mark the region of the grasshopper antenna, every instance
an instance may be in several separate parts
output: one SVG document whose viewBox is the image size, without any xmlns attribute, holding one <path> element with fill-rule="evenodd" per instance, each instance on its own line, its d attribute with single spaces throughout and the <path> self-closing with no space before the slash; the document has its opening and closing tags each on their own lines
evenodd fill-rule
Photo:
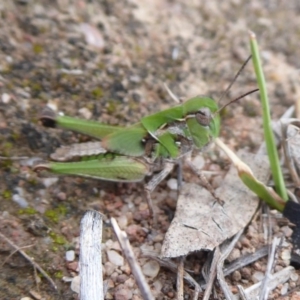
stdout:
<svg viewBox="0 0 300 300">
<path fill-rule="evenodd" d="M 229 85 L 218 100 L 217 103 L 220 103 L 222 99 L 226 96 L 227 96 L 228 93 L 230 89 L 238 77 L 245 67 L 251 58 L 252 56 L 251 54 L 243 64 L 233 79 Z M 247 95 L 246 94 L 242 96 L 242 97 Z M 235 100 L 232 102 L 236 101 L 238 100 Z M 232 103 L 231 101 L 230 103 Z"/>
<path fill-rule="evenodd" d="M 222 107 L 217 110 L 214 114 L 217 114 L 218 113 L 226 107 L 231 104 L 238 101 L 239 100 L 255 92 L 259 91 L 259 89 L 257 88 L 255 89 L 254 89 L 244 94 L 243 94 L 235 99 L 234 99 L 231 101 L 227 103 Z"/>
<path fill-rule="evenodd" d="M 164 84 L 163 82 L 163 85 L 166 90 L 171 98 L 177 103 L 182 103 L 182 99 L 178 98 L 170 89 L 165 82 Z"/>
</svg>

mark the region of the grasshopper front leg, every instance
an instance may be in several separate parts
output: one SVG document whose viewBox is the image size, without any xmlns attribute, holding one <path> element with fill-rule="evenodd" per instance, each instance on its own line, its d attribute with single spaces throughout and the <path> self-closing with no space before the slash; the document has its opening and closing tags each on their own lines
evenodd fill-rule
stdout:
<svg viewBox="0 0 300 300">
<path fill-rule="evenodd" d="M 158 174 L 154 175 L 150 181 L 146 184 L 145 189 L 146 194 L 146 198 L 148 205 L 149 208 L 152 215 L 155 216 L 154 211 L 153 203 L 152 201 L 151 194 L 158 185 L 171 173 L 174 168 L 175 164 L 170 162 L 166 162 L 164 165 L 164 167 Z"/>
</svg>

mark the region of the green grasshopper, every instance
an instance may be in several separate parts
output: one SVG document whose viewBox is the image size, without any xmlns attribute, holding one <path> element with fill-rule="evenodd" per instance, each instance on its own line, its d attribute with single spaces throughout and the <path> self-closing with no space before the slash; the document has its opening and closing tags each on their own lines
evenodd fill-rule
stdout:
<svg viewBox="0 0 300 300">
<path fill-rule="evenodd" d="M 112 126 L 91 121 L 56 115 L 49 107 L 44 110 L 40 118 L 43 125 L 47 127 L 59 127 L 87 135 L 102 141 L 100 142 L 90 142 L 58 148 L 50 157 L 55 162 L 42 163 L 35 166 L 35 170 L 47 170 L 53 173 L 89 177 L 110 181 L 125 182 L 136 182 L 143 181 L 145 177 L 157 172 L 146 186 L 148 205 L 153 214 L 153 209 L 150 194 L 155 188 L 172 170 L 174 166 L 181 158 L 189 153 L 194 149 L 201 149 L 220 134 L 220 117 L 217 103 L 212 98 L 199 96 L 190 99 L 181 104 L 142 118 L 139 122 L 127 127 Z M 244 95 L 233 101 L 240 99 Z"/>
<path fill-rule="evenodd" d="M 156 187 L 158 183 L 166 177 L 173 168 L 174 163 L 180 158 L 195 148 L 200 149 L 206 145 L 214 138 L 218 136 L 220 127 L 220 119 L 219 114 L 215 114 L 219 108 L 213 99 L 206 97 L 195 97 L 182 104 L 146 117 L 142 118 L 140 122 L 128 127 L 111 126 L 93 121 L 82 120 L 65 116 L 59 116 L 47 107 L 43 112 L 41 118 L 42 124 L 47 127 L 59 127 L 75 131 L 101 140 L 101 142 L 90 142 L 58 148 L 50 157 L 56 162 L 51 162 L 35 166 L 35 170 L 45 169 L 51 172 L 59 174 L 76 175 L 111 181 L 126 182 L 134 182 L 143 181 L 145 177 L 160 169 L 160 173 L 153 177 L 147 186 L 150 192 Z M 78 157 L 81 161 L 66 162 Z"/>
</svg>

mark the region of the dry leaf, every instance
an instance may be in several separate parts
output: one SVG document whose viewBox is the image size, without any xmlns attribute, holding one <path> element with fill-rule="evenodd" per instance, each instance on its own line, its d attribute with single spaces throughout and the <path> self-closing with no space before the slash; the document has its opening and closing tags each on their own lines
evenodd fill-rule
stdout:
<svg viewBox="0 0 300 300">
<path fill-rule="evenodd" d="M 242 182 L 238 176 L 236 169 L 233 165 L 229 171 L 220 187 L 216 190 L 216 195 L 226 203 L 221 207 L 206 189 L 194 184 L 188 184 L 184 185 L 179 197 L 175 216 L 167 233 L 166 234 L 162 249 L 161 257 L 176 257 L 189 254 L 190 252 L 202 250 L 211 250 L 221 243 L 235 234 L 249 223 L 258 206 L 258 198 Z M 269 177 L 269 165 L 267 156 L 262 154 L 256 155 L 248 153 L 239 154 L 244 162 L 247 163 L 259 180 L 266 183 Z"/>
</svg>

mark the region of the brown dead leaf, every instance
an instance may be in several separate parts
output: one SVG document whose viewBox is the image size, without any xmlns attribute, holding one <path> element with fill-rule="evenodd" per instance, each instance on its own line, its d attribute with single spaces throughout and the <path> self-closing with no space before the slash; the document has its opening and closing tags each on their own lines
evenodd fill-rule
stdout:
<svg viewBox="0 0 300 300">
<path fill-rule="evenodd" d="M 219 205 L 207 190 L 195 184 L 188 184 L 184 185 L 179 197 L 175 216 L 165 237 L 162 249 L 162 257 L 176 257 L 189 254 L 190 252 L 202 250 L 211 250 L 221 243 L 235 234 L 249 223 L 259 204 L 258 198 L 245 186 L 239 178 L 236 170 L 233 165 L 224 179 L 223 183 L 216 191 L 216 195 L 226 203 L 223 206 Z M 269 177 L 269 165 L 267 157 L 263 154 L 255 155 L 243 152 L 238 155 L 248 164 L 259 181 L 266 183 Z"/>
</svg>

